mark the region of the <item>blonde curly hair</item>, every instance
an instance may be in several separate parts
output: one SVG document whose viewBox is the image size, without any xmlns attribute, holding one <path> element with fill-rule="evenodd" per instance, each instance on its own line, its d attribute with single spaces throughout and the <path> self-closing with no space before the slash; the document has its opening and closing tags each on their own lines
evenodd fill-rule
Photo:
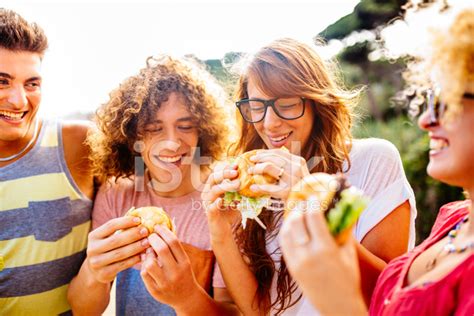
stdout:
<svg viewBox="0 0 474 316">
<path fill-rule="evenodd" d="M 410 112 L 415 115 L 420 114 L 420 106 L 424 101 L 424 96 L 427 89 L 432 87 L 435 82 L 441 89 L 441 97 L 449 106 L 448 114 L 452 115 L 460 111 L 460 105 L 462 97 L 469 85 L 474 85 L 474 7 L 452 6 L 457 3 L 444 1 L 435 1 L 421 10 L 436 10 L 440 11 L 436 19 L 437 26 L 427 26 L 429 45 L 423 49 L 413 62 L 409 63 L 404 77 L 410 87 L 413 98 L 409 105 Z M 415 6 L 407 11 L 407 16 L 417 14 Z"/>
<path fill-rule="evenodd" d="M 89 135 L 87 141 L 92 150 L 91 157 L 94 175 L 102 181 L 111 178 L 129 177 L 134 174 L 134 158 L 139 155 L 137 144 L 143 137 L 145 133 L 145 126 L 153 122 L 162 103 L 167 101 L 171 93 L 176 93 L 182 96 L 192 117 L 198 122 L 198 131 L 199 135 L 198 146 L 201 150 L 201 156 L 219 159 L 226 149 L 229 132 L 227 125 L 228 118 L 224 109 L 222 97 L 224 93 L 205 70 L 193 60 L 184 58 L 179 59 L 164 55 L 156 57 L 149 57 L 146 62 L 146 67 L 141 69 L 139 73 L 124 80 L 117 89 L 113 90 L 109 95 L 110 99 L 97 110 L 95 118 L 98 129 Z"/>
</svg>

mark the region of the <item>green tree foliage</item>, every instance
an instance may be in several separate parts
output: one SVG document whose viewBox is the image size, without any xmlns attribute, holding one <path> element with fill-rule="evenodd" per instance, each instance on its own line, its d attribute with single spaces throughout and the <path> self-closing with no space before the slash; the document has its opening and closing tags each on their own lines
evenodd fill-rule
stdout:
<svg viewBox="0 0 474 316">
<path fill-rule="evenodd" d="M 401 7 L 408 1 L 404 0 L 362 0 L 356 6 L 351 14 L 345 16 L 329 26 L 317 35 L 326 40 L 335 39 L 342 39 L 348 36 L 354 31 L 371 30 L 384 25 L 392 19 L 400 15 Z"/>
</svg>

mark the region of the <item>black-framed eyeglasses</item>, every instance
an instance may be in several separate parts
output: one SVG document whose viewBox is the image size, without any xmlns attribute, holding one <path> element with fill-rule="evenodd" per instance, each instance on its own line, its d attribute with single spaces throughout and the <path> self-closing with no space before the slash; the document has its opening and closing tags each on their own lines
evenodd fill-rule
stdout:
<svg viewBox="0 0 474 316">
<path fill-rule="evenodd" d="M 270 100 L 266 100 L 254 98 L 246 99 L 242 99 L 236 102 L 236 105 L 240 112 L 244 120 L 250 123 L 256 123 L 263 120 L 266 114 L 268 107 L 271 107 L 277 116 L 286 120 L 294 120 L 303 116 L 305 109 L 305 99 L 302 97 L 295 97 L 291 98 L 279 98 Z"/>
</svg>

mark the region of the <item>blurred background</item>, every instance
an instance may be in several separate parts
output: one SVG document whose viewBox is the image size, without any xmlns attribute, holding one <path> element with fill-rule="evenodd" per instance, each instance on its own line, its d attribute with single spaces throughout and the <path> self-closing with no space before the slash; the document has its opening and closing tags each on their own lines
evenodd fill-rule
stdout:
<svg viewBox="0 0 474 316">
<path fill-rule="evenodd" d="M 277 38 L 286 36 L 314 44 L 321 38 L 329 45 L 317 49 L 324 58 L 335 58 L 341 66 L 344 81 L 347 87 L 365 86 L 365 91 L 358 110 L 361 116 L 353 131 L 356 138 L 379 137 L 392 141 L 400 152 L 407 177 L 415 192 L 418 210 L 417 227 L 417 243 L 427 237 L 440 206 L 449 201 L 463 198 L 461 190 L 440 183 L 428 177 L 425 170 L 428 162 L 428 136 L 417 128 L 416 119 L 409 116 L 402 95 L 405 85 L 402 75 L 412 49 L 419 47 L 421 43 L 413 41 L 414 36 L 408 36 L 406 25 L 400 20 L 406 0 L 368 0 L 258 1 L 208 1 L 204 2 L 168 1 L 129 2 L 113 1 L 52 2 L 12 1 L 6 0 L 2 6 L 15 10 L 29 20 L 38 22 L 44 29 L 50 41 L 50 47 L 43 64 L 44 82 L 41 112 L 43 116 L 57 116 L 68 119 L 90 119 L 98 106 L 106 101 L 108 93 L 127 77 L 136 73 L 144 66 L 146 57 L 159 53 L 191 56 L 203 64 L 224 88 L 229 97 L 229 106 L 232 106 L 234 86 L 237 78 L 230 70 L 240 57 Z M 436 20 L 436 15 L 426 18 Z"/>
</svg>

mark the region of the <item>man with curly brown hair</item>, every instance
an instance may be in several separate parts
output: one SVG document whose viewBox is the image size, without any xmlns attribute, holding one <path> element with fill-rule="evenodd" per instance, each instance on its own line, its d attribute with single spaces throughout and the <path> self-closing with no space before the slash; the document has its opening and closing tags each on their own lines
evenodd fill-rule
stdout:
<svg viewBox="0 0 474 316">
<path fill-rule="evenodd" d="M 84 123 L 61 123 L 56 121 L 40 119 L 37 114 L 40 105 L 42 90 L 41 63 L 48 44 L 44 31 L 36 24 L 28 22 L 15 12 L 0 8 L 0 314 L 47 315 L 69 313 L 70 309 L 65 295 L 71 278 L 77 273 L 84 258 L 91 221 L 92 200 L 94 193 L 93 179 L 88 160 L 89 148 L 84 142 L 90 126 Z"/>
<path fill-rule="evenodd" d="M 89 236 L 87 257 L 78 275 L 71 283 L 68 295 L 74 313 L 80 315 L 101 315 L 109 303 L 112 283 L 116 280 L 116 311 L 118 315 L 224 315 L 238 313 L 223 280 L 211 248 L 209 229 L 201 194 L 206 179 L 210 171 L 209 164 L 223 156 L 227 145 L 228 123 L 224 108 L 212 92 L 219 89 L 208 73 L 191 60 L 174 58 L 165 55 L 148 59 L 145 67 L 137 74 L 128 78 L 110 93 L 110 100 L 99 109 L 96 116 L 99 130 L 88 137 L 92 148 L 93 173 L 107 181 L 98 191 L 93 212 L 93 230 Z M 136 217 L 124 216 L 131 207 L 139 208 L 148 206 L 161 207 L 175 222 L 174 232 L 157 224 L 151 233 Z M 144 161 L 144 173 L 137 172 L 136 159 Z"/>
</svg>

